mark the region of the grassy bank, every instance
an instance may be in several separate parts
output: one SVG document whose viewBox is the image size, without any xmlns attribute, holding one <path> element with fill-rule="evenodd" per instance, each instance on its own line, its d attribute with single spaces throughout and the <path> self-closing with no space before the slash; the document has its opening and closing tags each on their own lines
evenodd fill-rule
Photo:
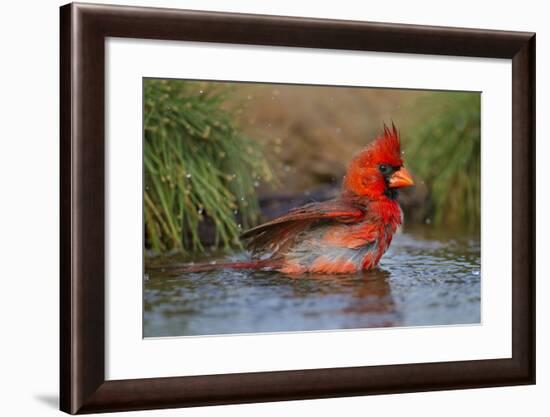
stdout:
<svg viewBox="0 0 550 417">
<path fill-rule="evenodd" d="M 215 245 L 226 248 L 239 245 L 237 238 L 243 227 L 248 227 L 256 222 L 259 212 L 255 189 L 263 181 L 270 182 L 273 177 L 259 145 L 241 132 L 235 124 L 232 112 L 222 107 L 227 98 L 227 89 L 209 88 L 208 84 L 189 83 L 179 80 L 167 80 L 145 79 L 144 84 L 144 167 L 145 173 L 144 210 L 147 247 L 156 253 L 200 251 L 204 250 L 198 231 L 199 223 L 208 216 L 213 221 L 215 228 Z"/>
<path fill-rule="evenodd" d="M 432 206 L 433 222 L 435 226 L 456 227 L 478 230 L 480 222 L 480 174 L 481 170 L 480 155 L 480 93 L 453 93 L 451 94 L 436 94 L 420 99 L 416 106 L 418 110 L 418 121 L 409 133 L 405 145 L 407 162 L 417 176 L 427 185 Z"/>
</svg>

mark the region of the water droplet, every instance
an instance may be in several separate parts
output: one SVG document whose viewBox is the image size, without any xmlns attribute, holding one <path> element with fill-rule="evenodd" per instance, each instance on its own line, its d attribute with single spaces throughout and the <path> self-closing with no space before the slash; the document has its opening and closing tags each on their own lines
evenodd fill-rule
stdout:
<svg viewBox="0 0 550 417">
<path fill-rule="evenodd" d="M 199 94 L 203 94 L 203 90 L 201 90 L 200 89 Z"/>
<path fill-rule="evenodd" d="M 254 187 L 256 187 L 256 188 L 260 186 L 260 182 L 258 181 L 254 181 Z"/>
<path fill-rule="evenodd" d="M 233 213 L 233 214 L 237 215 L 238 214 L 238 210 L 234 210 Z"/>
<path fill-rule="evenodd" d="M 186 175 L 186 179 L 187 177 L 188 179 L 192 177 L 193 176 L 189 173 L 187 173 Z"/>
</svg>

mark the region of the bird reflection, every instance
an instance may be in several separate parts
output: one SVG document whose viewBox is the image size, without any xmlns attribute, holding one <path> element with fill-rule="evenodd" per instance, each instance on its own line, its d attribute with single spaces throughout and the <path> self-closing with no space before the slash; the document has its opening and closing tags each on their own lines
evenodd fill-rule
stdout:
<svg viewBox="0 0 550 417">
<path fill-rule="evenodd" d="M 294 275 L 281 275 L 292 284 L 292 297 L 304 299 L 335 295 L 342 295 L 347 302 L 333 314 L 355 316 L 354 322 L 362 324 L 358 327 L 387 327 L 399 325 L 399 316 L 391 292 L 389 279 L 391 273 L 379 268 L 372 270 L 350 275 L 332 275 L 306 274 L 298 276 Z"/>
</svg>

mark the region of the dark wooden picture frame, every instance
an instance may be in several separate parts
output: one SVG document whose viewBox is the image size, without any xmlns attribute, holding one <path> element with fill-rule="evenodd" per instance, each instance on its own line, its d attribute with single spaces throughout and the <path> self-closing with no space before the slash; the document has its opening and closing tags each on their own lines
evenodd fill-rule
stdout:
<svg viewBox="0 0 550 417">
<path fill-rule="evenodd" d="M 535 383 L 535 34 L 531 33 L 301 18 L 83 4 L 69 4 L 61 8 L 60 80 L 61 178 L 61 236 L 60 313 L 61 331 L 60 372 L 60 401 L 62 410 L 71 413 L 82 413 L 315 398 L 528 384 Z M 233 374 L 106 381 L 105 375 L 105 103 L 105 42 L 106 37 L 118 37 L 372 51 L 512 59 L 512 292 L 512 359 L 502 359 Z"/>
</svg>

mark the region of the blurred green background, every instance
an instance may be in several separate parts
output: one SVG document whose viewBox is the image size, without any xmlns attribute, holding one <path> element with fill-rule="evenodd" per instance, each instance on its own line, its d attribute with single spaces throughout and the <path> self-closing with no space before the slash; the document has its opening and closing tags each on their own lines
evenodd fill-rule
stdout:
<svg viewBox="0 0 550 417">
<path fill-rule="evenodd" d="M 329 197 L 337 193 L 348 162 L 352 156 L 380 133 L 384 124 L 394 122 L 400 130 L 405 163 L 415 178 L 416 186 L 401 193 L 400 200 L 405 216 L 405 227 L 418 227 L 479 235 L 480 211 L 480 93 L 244 83 L 232 83 L 144 79 L 144 160 L 145 178 L 144 205 L 146 248 L 152 254 L 175 252 L 201 252 L 207 247 L 231 249 L 240 246 L 238 235 L 246 228 L 274 215 L 273 204 L 284 211 L 294 202 Z"/>
</svg>

